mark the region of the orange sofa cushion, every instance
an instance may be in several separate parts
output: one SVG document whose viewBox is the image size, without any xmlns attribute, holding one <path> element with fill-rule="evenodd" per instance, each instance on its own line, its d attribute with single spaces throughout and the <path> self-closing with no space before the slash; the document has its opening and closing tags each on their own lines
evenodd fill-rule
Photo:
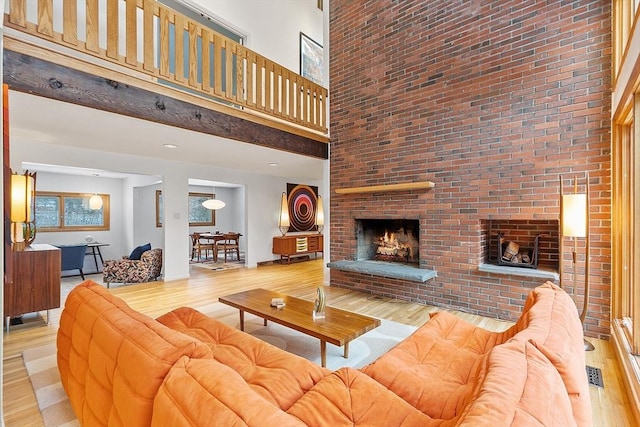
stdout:
<svg viewBox="0 0 640 427">
<path fill-rule="evenodd" d="M 288 408 L 319 381 L 331 372 L 306 359 L 284 351 L 252 336 L 204 315 L 193 309 L 184 307 L 172 311 L 158 318 L 158 322 L 197 339 L 210 346 L 213 358 L 237 371 L 252 388 L 263 397 L 284 410 Z"/>
<path fill-rule="evenodd" d="M 538 348 L 554 365 L 560 374 L 569 395 L 576 421 L 582 426 L 590 426 L 592 422 L 591 404 L 585 367 L 586 361 L 585 357 L 583 329 L 575 303 L 565 291 L 551 282 L 547 282 L 534 289 L 528 296 L 522 314 L 514 326 L 508 332 L 514 332 L 513 338 L 525 341 L 531 340 Z"/>
<path fill-rule="evenodd" d="M 490 351 L 476 368 L 476 379 L 472 391 L 462 404 L 463 410 L 457 418 L 447 422 L 442 426 L 495 427 L 499 426 L 564 427 L 571 427 L 579 425 L 573 417 L 572 407 L 561 376 L 550 361 L 531 343 L 514 340 L 505 344 L 497 346 Z"/>
<path fill-rule="evenodd" d="M 356 370 L 349 368 L 343 368 L 336 371 L 321 381 L 289 409 L 288 413 L 293 415 L 302 420 L 306 425 L 322 427 L 327 426 L 337 427 L 366 426 L 414 426 L 429 427 L 441 425 L 441 421 L 434 420 L 417 410 L 371 378 Z"/>
<path fill-rule="evenodd" d="M 66 300 L 57 337 L 57 360 L 62 383 L 81 425 L 122 426 L 147 426 L 151 423 L 153 402 L 157 391 L 168 371 L 178 359 L 184 355 L 195 358 L 211 358 L 211 351 L 209 347 L 192 338 L 172 330 L 150 318 L 129 308 L 124 301 L 111 295 L 106 289 L 92 281 L 87 280 L 72 290 Z"/>
<path fill-rule="evenodd" d="M 481 356 L 491 349 L 493 344 L 491 332 L 475 326 L 447 312 L 438 312 L 423 326 L 402 342 L 368 366 L 361 370 L 391 390 L 410 404 L 433 418 L 442 419 L 451 419 L 460 413 L 466 395 L 470 394 L 475 380 L 472 374 L 481 360 Z"/>
<path fill-rule="evenodd" d="M 494 348 L 512 340 L 523 342 L 530 341 L 551 361 L 560 374 L 570 398 L 575 418 L 579 425 L 591 426 L 591 407 L 586 374 L 582 329 L 575 305 L 568 294 L 549 281 L 531 291 L 526 301 L 522 315 L 512 327 L 502 332 L 492 332 L 469 323 L 447 312 L 438 312 L 432 315 L 431 319 L 408 338 L 362 370 L 425 413 L 435 418 L 451 419 L 461 412 L 463 399 L 470 394 L 475 379 L 473 373 L 482 357 Z"/>
<path fill-rule="evenodd" d="M 262 397 L 251 387 L 244 380 L 239 374 L 227 366 L 214 360 L 190 359 L 183 357 L 169 372 L 159 390 L 154 404 L 153 419 L 151 425 L 155 427 L 220 426 L 305 426 L 300 420 L 288 414 Z"/>
</svg>

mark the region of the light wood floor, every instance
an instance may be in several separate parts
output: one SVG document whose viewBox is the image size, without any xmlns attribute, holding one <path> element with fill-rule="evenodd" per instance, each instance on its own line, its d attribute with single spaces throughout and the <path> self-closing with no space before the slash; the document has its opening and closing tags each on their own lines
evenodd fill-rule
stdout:
<svg viewBox="0 0 640 427">
<path fill-rule="evenodd" d="M 112 292 L 123 299 L 133 308 L 154 318 L 178 306 L 200 306 L 215 302 L 219 296 L 259 287 L 274 290 L 313 301 L 316 295 L 316 288 L 324 283 L 322 259 L 288 265 L 266 265 L 251 269 L 240 269 L 214 272 L 192 266 L 190 279 L 113 287 Z M 5 426 L 42 426 L 43 424 L 32 388 L 22 361 L 22 350 L 55 342 L 61 309 L 51 310 L 51 321 L 49 325 L 36 318 L 32 323 L 13 328 L 8 334 L 4 333 L 4 400 L 3 405 Z M 587 364 L 602 369 L 605 388 L 590 386 L 594 415 L 594 427 L 630 427 L 634 425 L 626 394 L 620 379 L 620 368 L 610 341 L 590 339 L 597 350 L 587 353 Z M 329 305 L 418 327 L 428 320 L 430 312 L 439 310 L 434 307 L 419 305 L 328 286 L 326 292 Z M 501 330 L 509 327 L 509 323 L 463 313 L 455 313 L 467 320 L 491 330 Z M 72 286 L 63 286 L 62 293 L 63 302 Z"/>
</svg>

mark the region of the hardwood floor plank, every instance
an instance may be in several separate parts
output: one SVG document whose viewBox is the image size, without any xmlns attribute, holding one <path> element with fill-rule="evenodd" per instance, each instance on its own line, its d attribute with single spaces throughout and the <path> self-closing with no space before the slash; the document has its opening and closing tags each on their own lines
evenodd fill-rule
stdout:
<svg viewBox="0 0 640 427">
<path fill-rule="evenodd" d="M 200 307 L 216 303 L 219 296 L 261 287 L 312 301 L 316 298 L 316 288 L 326 282 L 323 259 L 285 265 L 273 264 L 251 269 L 234 269 L 213 272 L 202 268 L 191 267 L 191 278 L 167 282 L 155 282 L 122 286 L 112 285 L 111 292 L 126 301 L 132 308 L 152 317 L 156 317 L 180 306 Z M 51 310 L 51 318 L 48 326 L 40 316 L 24 316 L 28 324 L 14 328 L 4 335 L 4 400 L 3 405 L 5 426 L 43 426 L 37 403 L 22 358 L 22 352 L 27 349 L 55 342 L 61 309 Z M 587 352 L 587 364 L 602 369 L 605 389 L 590 386 L 591 398 L 594 410 L 594 427 L 625 427 L 634 425 L 624 386 L 620 380 L 620 368 L 610 341 L 590 339 L 596 348 L 594 352 Z M 436 307 L 407 302 L 334 287 L 325 287 L 328 305 L 413 326 L 422 326 L 429 318 L 429 313 L 440 310 Z M 503 330 L 510 326 L 510 322 L 482 317 L 460 312 L 453 312 L 466 320 L 492 330 Z M 62 285 L 61 296 L 63 302 L 74 285 L 80 283 L 79 277 L 74 283 Z M 99 280 L 102 276 L 88 276 Z"/>
</svg>

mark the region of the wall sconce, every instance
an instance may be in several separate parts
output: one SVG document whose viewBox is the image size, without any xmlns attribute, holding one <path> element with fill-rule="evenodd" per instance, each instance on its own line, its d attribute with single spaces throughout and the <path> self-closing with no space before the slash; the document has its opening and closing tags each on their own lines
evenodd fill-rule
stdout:
<svg viewBox="0 0 640 427">
<path fill-rule="evenodd" d="M 10 210 L 11 232 L 12 249 L 19 251 L 27 247 L 34 241 L 36 236 L 35 217 L 35 198 L 36 176 L 35 172 L 31 174 L 27 171 L 23 174 L 15 173 L 11 170 L 11 206 Z"/>
<path fill-rule="evenodd" d="M 288 207 L 287 196 L 285 192 L 283 192 L 281 198 L 280 212 L 279 217 L 278 226 L 283 236 L 286 234 L 290 226 L 290 220 Z"/>
<path fill-rule="evenodd" d="M 324 214 L 322 198 L 319 194 L 317 198 L 316 214 L 316 218 L 315 222 L 317 227 L 318 233 L 321 234 L 323 230 L 324 226 Z"/>
<path fill-rule="evenodd" d="M 589 276 L 590 253 L 589 232 L 589 176 L 587 172 L 586 176 L 585 193 L 577 193 L 577 176 L 574 180 L 574 189 L 573 194 L 564 194 L 564 184 L 562 176 L 560 176 L 560 218 L 561 228 L 560 251 L 560 279 L 562 282 L 562 255 L 564 252 L 563 237 L 567 237 L 573 239 L 574 245 L 572 253 L 573 285 L 575 290 L 577 279 L 577 238 L 585 238 L 585 278 L 583 307 L 580 316 L 580 320 L 583 325 L 585 320 L 588 307 L 590 289 Z M 585 339 L 584 346 L 586 351 L 590 351 L 594 350 L 594 346 Z"/>
</svg>

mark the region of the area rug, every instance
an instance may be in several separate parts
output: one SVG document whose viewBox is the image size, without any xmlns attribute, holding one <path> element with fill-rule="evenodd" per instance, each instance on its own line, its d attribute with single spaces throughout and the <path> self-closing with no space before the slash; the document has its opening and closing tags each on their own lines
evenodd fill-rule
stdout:
<svg viewBox="0 0 640 427">
<path fill-rule="evenodd" d="M 56 347 L 55 342 L 47 345 L 30 349 L 23 351 L 23 359 L 31 382 L 35 393 L 39 408 L 43 418 L 45 427 L 71 427 L 80 425 L 76 419 L 70 403 L 62 387 L 56 361 Z"/>
<path fill-rule="evenodd" d="M 79 425 L 61 385 L 57 367 L 55 343 L 23 351 L 24 363 L 33 386 L 41 413 L 46 427 L 70 427 Z M 370 363 L 415 331 L 414 327 L 383 319 L 380 326 L 351 342 L 348 359 L 343 358 L 343 348 L 327 344 L 327 368 L 334 370 L 344 366 L 359 368 Z M 320 364 L 320 345 L 319 340 L 271 322 L 265 327 L 261 318 L 245 314 L 245 331 L 276 346 Z M 233 327 L 239 327 L 239 315 L 238 310 L 220 303 L 215 303 L 196 308 L 201 312 Z"/>
<path fill-rule="evenodd" d="M 216 262 L 210 261 L 210 262 L 190 263 L 190 265 L 194 267 L 203 268 L 214 271 L 218 271 L 231 269 L 242 268 L 245 266 L 244 261 L 237 262 Z"/>
</svg>

